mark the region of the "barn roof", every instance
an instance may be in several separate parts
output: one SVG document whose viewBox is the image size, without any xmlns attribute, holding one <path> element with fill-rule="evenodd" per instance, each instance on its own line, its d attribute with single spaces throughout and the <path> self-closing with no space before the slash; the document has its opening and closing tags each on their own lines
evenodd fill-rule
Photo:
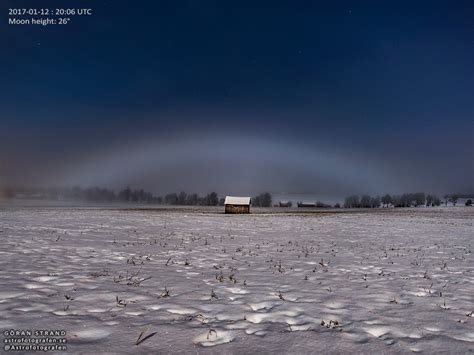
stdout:
<svg viewBox="0 0 474 355">
<path fill-rule="evenodd" d="M 230 196 L 226 196 L 225 200 L 225 204 L 238 205 L 250 205 L 250 202 L 251 198 L 249 197 L 240 197 Z"/>
</svg>

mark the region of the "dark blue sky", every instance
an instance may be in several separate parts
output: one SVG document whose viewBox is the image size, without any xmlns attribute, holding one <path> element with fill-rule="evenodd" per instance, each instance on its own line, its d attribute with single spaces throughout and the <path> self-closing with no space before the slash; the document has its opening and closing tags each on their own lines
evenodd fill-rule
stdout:
<svg viewBox="0 0 474 355">
<path fill-rule="evenodd" d="M 470 1 L 351 1 L 247 1 L 232 2 L 214 1 L 67 1 L 67 7 L 92 7 L 93 17 L 74 17 L 67 26 L 8 26 L 7 8 L 66 7 L 65 1 L 2 1 L 3 20 L 0 26 L 0 62 L 2 70 L 0 106 L 0 183 L 51 184 L 136 184 L 158 191 L 167 189 L 232 190 L 312 191 L 337 193 L 418 190 L 441 192 L 473 190 L 474 38 L 474 3 Z M 163 155 L 173 157 L 178 150 L 198 143 L 200 151 L 179 152 L 180 162 L 165 163 Z M 295 166 L 302 155 L 307 159 Z M 251 169 L 251 176 L 240 171 Z"/>
</svg>

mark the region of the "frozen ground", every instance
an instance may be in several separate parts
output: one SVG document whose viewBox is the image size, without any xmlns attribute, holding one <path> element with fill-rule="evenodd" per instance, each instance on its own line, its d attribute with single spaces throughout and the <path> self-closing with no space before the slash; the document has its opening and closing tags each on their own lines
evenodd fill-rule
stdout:
<svg viewBox="0 0 474 355">
<path fill-rule="evenodd" d="M 95 353 L 142 353 L 193 352 L 212 353 L 253 352 L 276 353 L 329 352 L 379 353 L 432 352 L 466 353 L 474 351 L 474 208 L 449 208 L 325 214 L 260 214 L 236 216 L 192 211 L 29 208 L 5 208 L 0 210 L 0 329 L 66 329 L 70 352 Z M 136 346 L 137 339 L 143 330 L 142 338 L 155 333 Z"/>
</svg>

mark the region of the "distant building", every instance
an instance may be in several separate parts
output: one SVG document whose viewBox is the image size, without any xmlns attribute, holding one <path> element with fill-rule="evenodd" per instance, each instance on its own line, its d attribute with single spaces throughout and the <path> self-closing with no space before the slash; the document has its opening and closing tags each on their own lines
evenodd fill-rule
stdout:
<svg viewBox="0 0 474 355">
<path fill-rule="evenodd" d="M 279 203 L 279 207 L 292 207 L 292 205 L 291 201 L 280 201 Z"/>
<path fill-rule="evenodd" d="M 301 201 L 297 203 L 297 206 L 300 207 L 316 207 L 316 202 L 306 202 L 308 201 L 301 202 Z"/>
<path fill-rule="evenodd" d="M 224 203 L 225 207 L 225 213 L 228 214 L 246 214 L 250 213 L 250 209 L 251 199 L 250 197 L 242 197 L 226 196 Z"/>
</svg>

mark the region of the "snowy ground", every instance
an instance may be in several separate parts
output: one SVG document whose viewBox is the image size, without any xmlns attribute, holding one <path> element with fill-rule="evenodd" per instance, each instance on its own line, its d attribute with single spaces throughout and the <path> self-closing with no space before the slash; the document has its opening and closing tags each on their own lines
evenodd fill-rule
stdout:
<svg viewBox="0 0 474 355">
<path fill-rule="evenodd" d="M 0 329 L 63 329 L 67 330 L 68 352 L 97 353 L 206 352 L 217 353 L 246 352 L 282 353 L 321 352 L 373 352 L 400 353 L 413 351 L 463 353 L 474 351 L 474 208 L 449 208 L 325 214 L 260 214 L 233 216 L 208 212 L 62 208 L 30 208 L 0 208 Z M 136 345 L 140 332 L 150 336 Z"/>
</svg>

